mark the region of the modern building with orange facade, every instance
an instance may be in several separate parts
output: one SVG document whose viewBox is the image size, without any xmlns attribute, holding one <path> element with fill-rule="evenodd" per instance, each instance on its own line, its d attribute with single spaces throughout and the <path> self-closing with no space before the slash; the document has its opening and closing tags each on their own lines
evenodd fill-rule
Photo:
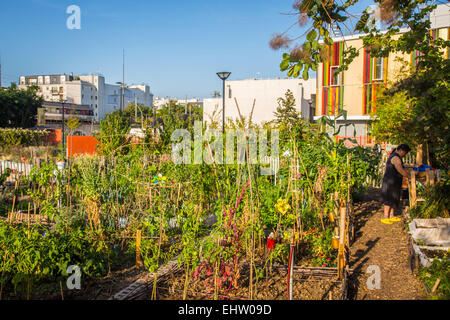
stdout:
<svg viewBox="0 0 450 320">
<path fill-rule="evenodd" d="M 372 142 L 370 135 L 370 124 L 372 120 L 371 113 L 376 110 L 376 92 L 379 87 L 386 85 L 388 81 L 394 81 L 399 74 L 404 61 L 409 62 L 413 67 L 421 53 L 403 54 L 399 53 L 391 54 L 386 58 L 371 57 L 368 50 L 363 45 L 362 34 L 356 34 L 333 38 L 334 43 L 328 47 L 329 58 L 327 62 L 320 64 L 317 70 L 317 82 L 315 120 L 325 115 L 333 117 L 341 110 L 347 110 L 347 122 L 351 122 L 355 126 L 349 126 L 341 130 L 340 136 L 353 137 L 356 130 L 356 139 L 362 144 L 367 144 Z M 430 16 L 432 32 L 432 37 L 439 37 L 450 40 L 450 7 L 446 5 L 439 5 Z M 353 47 L 359 50 L 359 54 L 350 65 L 348 70 L 337 73 L 337 69 L 342 63 L 344 47 Z M 337 119 L 337 123 L 344 123 L 343 117 Z M 445 53 L 448 59 L 449 52 L 448 47 Z M 404 28 L 400 33 L 408 30 Z"/>
</svg>

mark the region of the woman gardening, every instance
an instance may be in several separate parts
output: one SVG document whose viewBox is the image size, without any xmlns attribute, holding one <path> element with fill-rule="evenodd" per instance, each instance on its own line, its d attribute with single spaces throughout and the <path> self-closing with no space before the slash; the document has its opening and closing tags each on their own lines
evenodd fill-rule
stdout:
<svg viewBox="0 0 450 320">
<path fill-rule="evenodd" d="M 382 184 L 382 191 L 384 207 L 384 216 L 381 220 L 382 223 L 387 224 L 391 224 L 402 220 L 398 217 L 394 217 L 394 210 L 399 208 L 400 203 L 401 189 L 403 177 L 409 178 L 410 176 L 408 172 L 404 168 L 402 158 L 411 150 L 409 146 L 405 144 L 401 144 L 391 153 L 386 163 L 386 168 Z"/>
</svg>

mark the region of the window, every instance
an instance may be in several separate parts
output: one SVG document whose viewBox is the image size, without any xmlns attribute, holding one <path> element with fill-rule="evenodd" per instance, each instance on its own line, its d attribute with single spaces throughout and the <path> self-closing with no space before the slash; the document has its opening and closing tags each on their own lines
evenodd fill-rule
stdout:
<svg viewBox="0 0 450 320">
<path fill-rule="evenodd" d="M 374 58 L 374 65 L 373 76 L 373 80 L 383 80 L 384 66 L 384 61 L 383 57 L 377 57 L 379 58 Z"/>
<path fill-rule="evenodd" d="M 339 86 L 340 84 L 340 73 L 338 73 L 338 70 L 339 66 L 331 66 L 330 69 L 330 82 L 331 86 Z"/>
<path fill-rule="evenodd" d="M 232 91 L 230 86 L 228 86 L 229 94 L 229 99 L 233 98 L 232 97 Z"/>
</svg>

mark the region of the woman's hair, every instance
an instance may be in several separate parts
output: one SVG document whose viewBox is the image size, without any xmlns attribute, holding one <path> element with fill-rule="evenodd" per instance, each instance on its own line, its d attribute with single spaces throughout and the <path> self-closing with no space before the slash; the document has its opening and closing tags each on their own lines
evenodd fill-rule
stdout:
<svg viewBox="0 0 450 320">
<path fill-rule="evenodd" d="M 406 152 L 412 151 L 411 150 L 411 148 L 406 144 L 400 144 L 396 149 L 395 147 L 394 151 L 398 151 L 402 150 Z"/>
</svg>

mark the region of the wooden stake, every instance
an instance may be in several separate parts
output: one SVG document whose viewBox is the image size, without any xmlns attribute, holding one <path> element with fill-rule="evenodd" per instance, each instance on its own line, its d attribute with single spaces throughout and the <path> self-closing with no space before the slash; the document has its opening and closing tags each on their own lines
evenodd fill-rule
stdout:
<svg viewBox="0 0 450 320">
<path fill-rule="evenodd" d="M 63 290 L 62 285 L 62 281 L 60 281 L 60 291 L 62 300 L 64 300 Z"/>
<path fill-rule="evenodd" d="M 141 243 L 141 231 L 139 228 L 136 232 L 136 268 L 138 269 L 142 266 L 141 255 L 140 247 Z"/>
<path fill-rule="evenodd" d="M 13 215 L 13 214 L 15 206 L 16 196 L 13 197 L 13 202 L 12 206 L 11 213 L 9 216 L 9 221 L 10 223 Z"/>
<path fill-rule="evenodd" d="M 28 238 L 30 238 L 30 207 L 31 203 L 28 203 L 28 213 L 27 218 L 28 222 L 27 220 L 28 226 Z"/>
<path fill-rule="evenodd" d="M 435 184 L 435 175 L 433 170 L 428 169 L 427 172 L 427 183 L 432 186 Z"/>
<path fill-rule="evenodd" d="M 339 243 L 338 258 L 338 274 L 340 279 L 342 279 L 345 264 L 344 260 L 345 240 L 345 236 L 346 214 L 346 207 L 341 207 L 340 210 L 340 225 L 339 229 L 340 235 Z"/>
<path fill-rule="evenodd" d="M 437 279 L 431 291 L 433 293 L 435 293 L 440 283 L 440 279 Z"/>
<path fill-rule="evenodd" d="M 416 173 L 413 169 L 411 172 L 411 188 L 410 193 L 411 191 L 410 206 L 411 208 L 415 206 L 416 202 L 417 195 L 416 188 Z"/>
</svg>

